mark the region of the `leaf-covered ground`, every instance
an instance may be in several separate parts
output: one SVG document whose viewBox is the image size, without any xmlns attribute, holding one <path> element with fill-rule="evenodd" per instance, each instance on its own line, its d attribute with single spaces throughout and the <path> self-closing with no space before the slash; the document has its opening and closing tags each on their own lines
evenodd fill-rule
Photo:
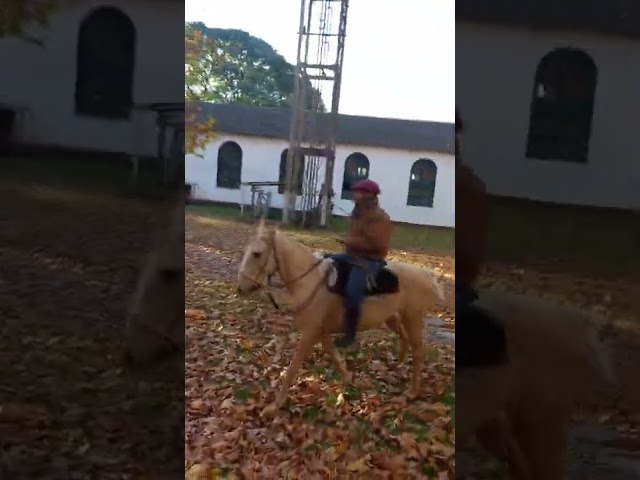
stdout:
<svg viewBox="0 0 640 480">
<path fill-rule="evenodd" d="M 265 298 L 238 299 L 231 288 L 244 241 L 251 227 L 225 218 L 197 215 L 197 208 L 187 214 L 186 260 L 187 264 L 186 467 L 192 475 L 212 470 L 231 475 L 259 478 L 289 474 L 289 478 L 343 478 L 364 476 L 389 479 L 389 471 L 394 469 L 398 478 L 424 478 L 451 475 L 455 416 L 452 365 L 454 353 L 449 347 L 430 345 L 430 358 L 424 374 L 428 397 L 417 403 L 408 403 L 400 396 L 408 381 L 408 365 L 397 365 L 394 335 L 378 331 L 363 335 L 358 349 L 348 355 L 350 369 L 357 376 L 353 386 L 344 390 L 330 360 L 317 349 L 290 395 L 290 407 L 276 420 L 260 418 L 261 407 L 273 401 L 279 375 L 288 363 L 294 338 L 287 315 L 275 312 Z M 533 267 L 502 263 L 490 265 L 483 281 L 485 286 L 537 295 L 590 308 L 616 319 L 616 330 L 611 337 L 620 387 L 615 394 L 587 407 L 572 429 L 570 468 L 572 480 L 636 480 L 638 465 L 640 385 L 635 372 L 640 361 L 639 285 L 635 281 L 593 278 L 540 264 Z M 429 265 L 443 276 L 450 296 L 454 266 L 453 257 L 428 255 L 417 249 L 394 250 L 393 256 L 399 260 Z M 457 463 L 471 465 L 472 478 L 479 480 L 505 479 L 503 467 L 477 450 L 459 450 Z M 297 232 L 297 237 L 307 244 L 326 251 L 339 248 L 324 234 Z M 435 312 L 451 326 L 453 311 Z M 286 295 L 279 294 L 279 303 L 286 303 Z"/>
<path fill-rule="evenodd" d="M 153 203 L 84 191 L 8 181 L 0 183 L 0 315 L 0 478 L 90 479 L 159 478 L 158 474 L 182 476 L 182 462 L 174 453 L 182 450 L 182 361 L 164 364 L 154 371 L 133 373 L 122 368 L 121 353 L 126 305 L 136 281 L 143 256 L 151 244 L 159 213 Z"/>
<path fill-rule="evenodd" d="M 247 224 L 188 213 L 186 221 L 186 347 L 185 370 L 186 406 L 186 468 L 194 478 L 205 470 L 251 478 L 392 478 L 434 478 L 453 478 L 455 445 L 455 420 L 453 383 L 454 352 L 450 346 L 431 344 L 423 374 L 425 396 L 411 403 L 402 394 L 408 385 L 410 362 L 403 365 L 397 362 L 397 346 L 393 333 L 379 331 L 363 334 L 357 347 L 347 354 L 348 367 L 354 374 L 353 386 L 343 386 L 331 361 L 318 347 L 303 369 L 290 393 L 288 407 L 275 418 L 261 417 L 262 408 L 273 402 L 281 373 L 288 364 L 296 338 L 288 314 L 275 311 L 264 297 L 238 298 L 233 289 L 242 249 L 252 227 Z M 445 281 L 453 274 L 453 259 L 394 250 L 393 256 L 404 261 L 426 264 L 437 270 Z M 329 237 L 301 231 L 297 237 L 307 245 L 326 250 L 338 250 Z M 453 321 L 450 310 L 433 313 L 448 322 Z M 282 293 L 278 298 L 285 303 L 286 297 Z"/>
</svg>

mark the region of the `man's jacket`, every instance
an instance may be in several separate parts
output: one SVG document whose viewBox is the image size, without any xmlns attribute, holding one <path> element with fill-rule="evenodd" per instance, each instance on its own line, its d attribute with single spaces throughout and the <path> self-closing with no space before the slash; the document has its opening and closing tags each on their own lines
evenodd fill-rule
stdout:
<svg viewBox="0 0 640 480">
<path fill-rule="evenodd" d="M 349 219 L 349 224 L 348 233 L 344 241 L 347 253 L 357 257 L 363 257 L 375 260 L 385 260 L 389 250 L 392 228 L 392 223 L 388 214 L 378 205 L 377 198 L 373 198 L 360 205 L 356 205 Z"/>
<path fill-rule="evenodd" d="M 487 238 L 489 215 L 489 205 L 484 184 L 474 172 L 468 167 L 457 163 L 456 168 L 456 214 L 455 237 L 456 281 L 464 285 L 472 285 L 481 271 L 487 246 Z"/>
</svg>

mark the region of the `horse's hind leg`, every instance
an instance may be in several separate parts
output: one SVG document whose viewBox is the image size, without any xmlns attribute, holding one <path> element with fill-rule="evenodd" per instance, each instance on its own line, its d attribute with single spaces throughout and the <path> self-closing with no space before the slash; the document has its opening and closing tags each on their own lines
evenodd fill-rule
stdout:
<svg viewBox="0 0 640 480">
<path fill-rule="evenodd" d="M 509 466 L 510 477 L 514 480 L 533 480 L 528 464 L 506 414 L 502 411 L 477 430 L 476 435 L 481 444 L 491 453 L 499 459 L 505 462 Z"/>
<path fill-rule="evenodd" d="M 517 438 L 531 470 L 533 479 L 556 480 L 563 480 L 565 476 L 567 440 L 567 417 L 559 411 L 553 412 L 541 409 L 536 405 L 528 405 L 527 412 L 519 418 L 515 427 Z"/>
<path fill-rule="evenodd" d="M 340 354 L 335 347 L 330 337 L 324 336 L 322 339 L 322 343 L 324 350 L 330 354 L 338 371 L 342 378 L 345 385 L 350 384 L 352 380 L 352 376 L 347 369 L 345 360 Z"/>
<path fill-rule="evenodd" d="M 386 320 L 385 323 L 389 329 L 396 333 L 399 337 L 399 357 L 398 359 L 400 363 L 404 363 L 407 358 L 409 346 L 409 342 L 407 333 L 404 327 L 400 322 L 400 316 L 398 313 L 394 313 L 391 317 Z"/>
<path fill-rule="evenodd" d="M 408 393 L 410 398 L 415 398 L 419 396 L 420 392 L 422 370 L 426 356 L 424 340 L 424 327 L 423 316 L 421 312 L 406 314 L 402 316 L 402 323 L 405 328 L 412 354 L 412 380 L 411 387 Z"/>
<path fill-rule="evenodd" d="M 281 408 L 284 404 L 291 385 L 302 365 L 304 361 L 310 354 L 314 346 L 320 338 L 316 332 L 303 331 L 300 338 L 299 342 L 290 364 L 286 372 L 281 388 L 276 397 L 276 407 Z"/>
</svg>

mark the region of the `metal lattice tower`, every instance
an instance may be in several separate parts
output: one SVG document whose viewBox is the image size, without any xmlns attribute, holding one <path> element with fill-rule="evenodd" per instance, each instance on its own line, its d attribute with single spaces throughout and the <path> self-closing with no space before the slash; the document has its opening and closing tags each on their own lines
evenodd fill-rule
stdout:
<svg viewBox="0 0 640 480">
<path fill-rule="evenodd" d="M 303 156 L 305 170 L 301 196 L 303 212 L 315 210 L 319 201 L 321 225 L 326 225 L 330 215 L 336 144 L 336 135 L 348 7 L 348 0 L 301 0 L 297 60 L 294 71 L 294 89 L 288 154 L 286 162 L 285 203 L 283 210 L 283 223 L 290 223 L 291 212 L 295 210 L 297 196 L 296 189 L 300 163 L 293 160 Z M 324 169 L 324 179 L 320 193 L 317 188 L 321 169 Z M 323 96 L 316 95 L 318 90 Z"/>
</svg>

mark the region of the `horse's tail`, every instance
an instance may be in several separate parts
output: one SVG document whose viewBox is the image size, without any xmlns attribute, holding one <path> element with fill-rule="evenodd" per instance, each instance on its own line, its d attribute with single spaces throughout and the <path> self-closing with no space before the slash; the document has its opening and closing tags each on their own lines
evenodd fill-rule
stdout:
<svg viewBox="0 0 640 480">
<path fill-rule="evenodd" d="M 596 318 L 586 311 L 558 308 L 557 312 L 553 317 L 556 321 L 561 322 L 568 319 L 567 323 L 569 328 L 553 327 L 551 323 L 545 326 L 551 329 L 547 332 L 555 337 L 555 342 L 547 335 L 547 344 L 550 348 L 549 354 L 551 359 L 555 359 L 556 366 L 564 361 L 565 365 L 560 367 L 554 382 L 558 393 L 564 392 L 565 398 L 571 401 L 583 401 L 591 399 L 600 392 L 607 392 L 614 386 L 615 382 L 612 354 L 609 343 L 601 336 L 602 325 Z M 549 370 L 554 366 L 550 363 Z"/>
<path fill-rule="evenodd" d="M 591 366 L 594 372 L 604 381 L 605 385 L 610 385 L 614 383 L 615 379 L 612 355 L 610 346 L 603 338 L 603 332 L 612 328 L 613 326 L 611 321 L 607 321 L 604 329 L 597 328 L 592 322 L 587 325 L 587 347 L 591 352 L 590 359 L 593 361 Z"/>
<path fill-rule="evenodd" d="M 443 304 L 445 301 L 444 290 L 438 278 L 434 272 L 425 268 L 421 268 L 420 272 L 426 280 L 426 282 L 423 286 L 425 297 L 425 299 L 430 299 L 435 296 L 435 302 L 438 304 Z"/>
<path fill-rule="evenodd" d="M 432 272 L 430 270 L 429 275 L 431 278 L 432 284 L 433 286 L 439 301 L 444 303 L 445 299 L 445 295 L 444 290 L 436 275 Z"/>
<path fill-rule="evenodd" d="M 436 300 L 441 303 L 445 301 L 445 295 L 444 290 L 434 271 L 429 269 L 423 268 L 420 270 L 423 276 L 427 277 L 428 285 L 428 289 L 435 294 Z"/>
</svg>

